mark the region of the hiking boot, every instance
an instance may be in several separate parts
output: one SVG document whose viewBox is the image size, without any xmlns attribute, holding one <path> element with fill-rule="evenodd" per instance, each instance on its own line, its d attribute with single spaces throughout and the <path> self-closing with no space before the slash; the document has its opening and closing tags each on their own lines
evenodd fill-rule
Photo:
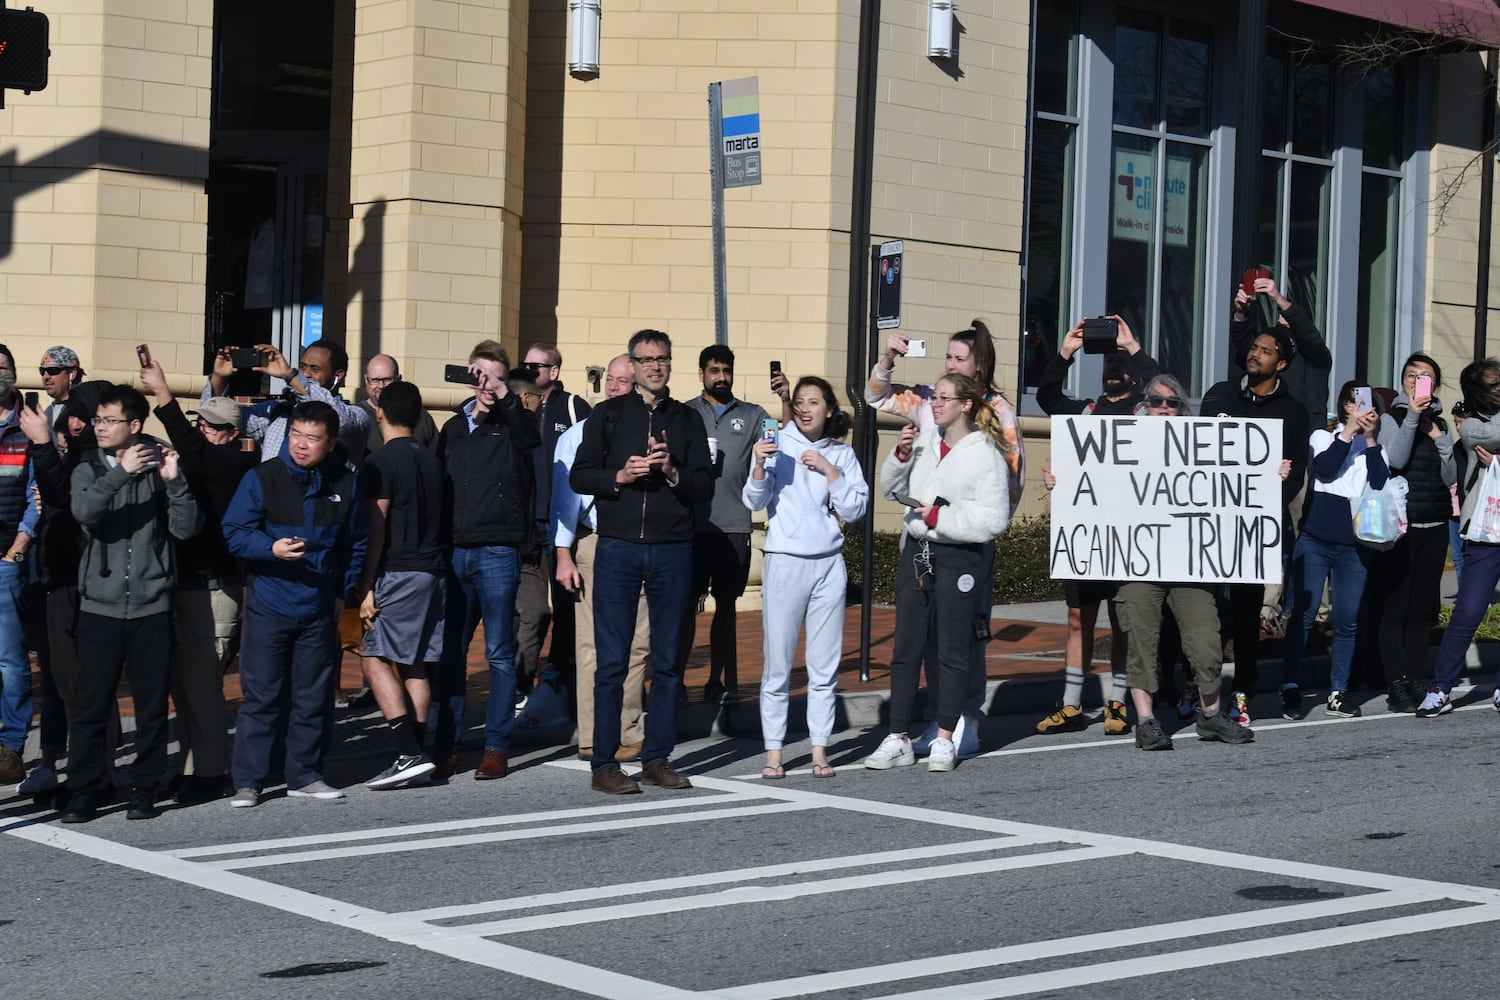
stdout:
<svg viewBox="0 0 1500 1000">
<path fill-rule="evenodd" d="M 1080 706 L 1066 705 L 1059 701 L 1055 711 L 1036 724 L 1036 731 L 1040 734 L 1047 734 L 1071 731 L 1082 731 L 1086 726 L 1086 719 L 1083 717 Z"/>
<path fill-rule="evenodd" d="M 877 749 L 863 760 L 864 768 L 882 770 L 914 765 L 916 760 L 910 741 L 904 737 L 893 733 L 886 736 Z M 932 743 L 937 744 L 936 738 Z"/>
<path fill-rule="evenodd" d="M 1415 715 L 1422 718 L 1429 718 L 1452 712 L 1453 706 L 1449 693 L 1441 691 L 1435 684 L 1429 691 L 1421 704 L 1416 710 Z"/>
<path fill-rule="evenodd" d="M 1282 708 L 1282 717 L 1287 720 L 1296 721 L 1302 720 L 1308 714 L 1302 703 L 1302 696 L 1299 687 L 1284 687 L 1281 692 Z"/>
<path fill-rule="evenodd" d="M 1104 708 L 1104 730 L 1107 735 L 1122 735 L 1128 733 L 1130 728 L 1127 717 L 1126 707 L 1121 701 L 1111 701 Z"/>
<path fill-rule="evenodd" d="M 1350 699 L 1346 693 L 1341 691 L 1332 691 L 1327 700 L 1326 707 L 1328 714 L 1348 718 L 1356 718 L 1362 715 L 1362 709 Z"/>
<path fill-rule="evenodd" d="M 945 772 L 953 770 L 956 765 L 957 752 L 954 741 L 939 737 L 932 741 L 927 767 L 930 772 Z"/>
<path fill-rule="evenodd" d="M 1159 721 L 1153 716 L 1138 720 L 1135 729 L 1135 745 L 1140 749 L 1149 751 L 1164 750 L 1172 750 L 1174 746 L 1172 741 L 1165 732 Z"/>
<path fill-rule="evenodd" d="M 1244 693 L 1235 691 L 1230 695 L 1226 708 L 1226 712 L 1231 720 L 1243 727 L 1249 727 L 1252 721 L 1248 708 L 1248 699 Z"/>
<path fill-rule="evenodd" d="M 1207 716 L 1200 716 L 1196 726 L 1196 733 L 1201 740 L 1225 742 L 1231 744 L 1242 744 L 1254 741 L 1253 731 L 1237 724 L 1223 712 Z"/>
<path fill-rule="evenodd" d="M 388 768 L 366 782 L 367 787 L 373 790 L 384 790 L 396 788 L 429 774 L 436 769 L 436 765 L 424 756 L 418 755 L 399 755 Z"/>
</svg>

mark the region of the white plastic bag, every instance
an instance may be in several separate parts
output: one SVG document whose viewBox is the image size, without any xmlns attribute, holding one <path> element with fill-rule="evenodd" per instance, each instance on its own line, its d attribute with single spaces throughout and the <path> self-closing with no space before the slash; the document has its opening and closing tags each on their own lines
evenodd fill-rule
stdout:
<svg viewBox="0 0 1500 1000">
<path fill-rule="evenodd" d="M 1354 532 L 1357 542 L 1378 550 L 1390 549 L 1405 534 L 1408 526 L 1406 503 L 1408 484 L 1402 476 L 1390 476 L 1384 487 L 1378 490 L 1366 484 L 1360 496 L 1350 500 Z"/>
<path fill-rule="evenodd" d="M 1500 544 L 1500 462 L 1492 461 L 1486 468 L 1482 477 L 1474 489 L 1476 493 L 1468 526 L 1463 536 L 1467 540 L 1492 544 Z"/>
</svg>

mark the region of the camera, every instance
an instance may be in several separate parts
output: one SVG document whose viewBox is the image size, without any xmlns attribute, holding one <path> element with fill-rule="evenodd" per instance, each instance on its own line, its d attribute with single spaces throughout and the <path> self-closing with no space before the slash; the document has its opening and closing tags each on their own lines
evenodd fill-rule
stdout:
<svg viewBox="0 0 1500 1000">
<path fill-rule="evenodd" d="M 1083 350 L 1085 354 L 1108 354 L 1117 349 L 1117 340 L 1118 320 L 1108 317 L 1085 318 L 1082 328 Z"/>
</svg>

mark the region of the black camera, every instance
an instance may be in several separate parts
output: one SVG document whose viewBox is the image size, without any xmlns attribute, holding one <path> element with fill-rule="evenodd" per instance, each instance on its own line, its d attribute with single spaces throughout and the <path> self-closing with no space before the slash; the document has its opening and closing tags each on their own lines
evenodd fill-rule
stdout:
<svg viewBox="0 0 1500 1000">
<path fill-rule="evenodd" d="M 1118 320 L 1110 317 L 1085 318 L 1082 329 L 1083 350 L 1085 354 L 1110 354 L 1117 349 Z"/>
<path fill-rule="evenodd" d="M 233 348 L 230 353 L 231 362 L 236 369 L 249 369 L 261 366 L 264 362 L 263 353 L 253 347 L 248 348 Z"/>
</svg>

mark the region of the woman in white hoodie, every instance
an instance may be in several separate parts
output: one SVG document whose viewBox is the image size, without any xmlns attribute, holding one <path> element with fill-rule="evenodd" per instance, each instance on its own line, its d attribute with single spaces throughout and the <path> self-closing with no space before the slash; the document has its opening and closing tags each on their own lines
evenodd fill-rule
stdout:
<svg viewBox="0 0 1500 1000">
<path fill-rule="evenodd" d="M 808 680 L 807 712 L 815 777 L 832 777 L 835 773 L 826 756 L 834 724 L 836 671 L 841 661 L 847 584 L 841 524 L 864 516 L 868 500 L 867 485 L 853 449 L 841 440 L 849 430 L 849 419 L 840 411 L 833 387 L 821 378 L 806 376 L 798 380 L 792 394 L 793 420 L 773 439 L 763 439 L 754 446 L 751 469 L 741 497 L 750 510 L 770 509 L 763 576 L 764 666 L 760 697 L 761 722 L 767 759 L 761 775 L 766 779 L 783 778 L 782 749 L 785 735 L 790 675 L 800 629 L 805 619 Z"/>
<path fill-rule="evenodd" d="M 938 733 L 931 744 L 928 766 L 931 771 L 952 771 L 957 759 L 953 738 L 969 685 L 976 615 L 987 621 L 992 597 L 984 583 L 990 578 L 994 539 L 1007 528 L 1010 508 L 1004 447 L 1005 431 L 979 384 L 964 375 L 948 374 L 936 383 L 930 400 L 934 426 L 917 436 L 913 428 L 903 429 L 896 448 L 881 467 L 881 491 L 909 507 L 903 521 L 903 545 L 895 583 L 897 623 L 891 666 L 891 733 L 864 763 L 867 768 L 887 769 L 916 763 L 907 729 L 913 720 L 919 669 L 931 637 L 937 650 L 938 671 L 929 670 L 929 697 L 937 702 Z"/>
</svg>

